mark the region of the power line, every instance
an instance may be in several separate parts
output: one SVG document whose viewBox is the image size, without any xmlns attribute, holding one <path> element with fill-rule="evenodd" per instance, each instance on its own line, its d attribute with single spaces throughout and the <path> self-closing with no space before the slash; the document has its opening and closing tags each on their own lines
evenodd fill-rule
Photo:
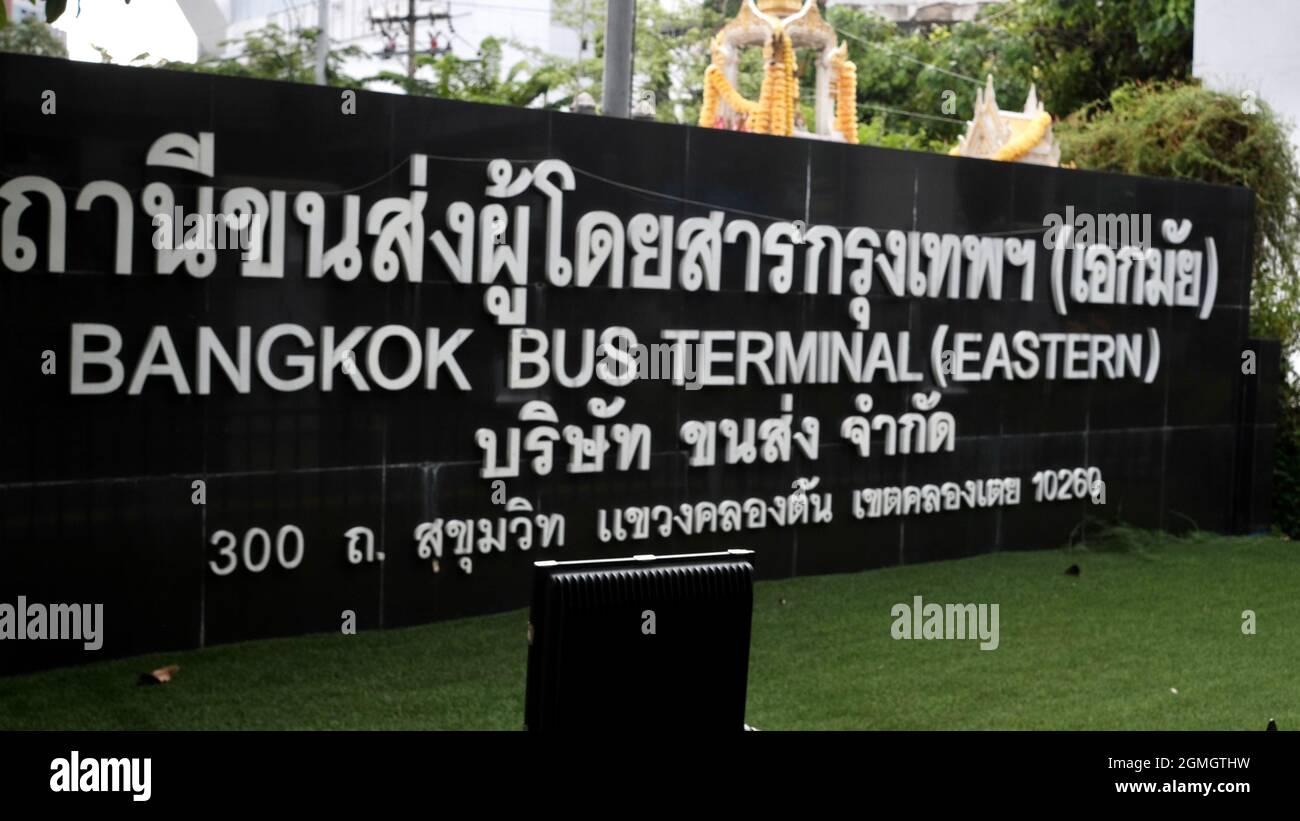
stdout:
<svg viewBox="0 0 1300 821">
<path fill-rule="evenodd" d="M 386 15 L 382 17 L 376 17 L 371 13 L 369 19 L 371 26 L 378 29 L 387 40 L 388 47 L 385 48 L 385 57 L 397 54 L 394 37 L 388 29 L 388 24 L 397 24 L 399 30 L 406 34 L 408 43 L 406 54 L 407 60 L 407 78 L 413 80 L 416 73 L 416 55 L 424 52 L 416 49 L 417 26 L 420 22 L 427 21 L 435 23 L 440 20 L 447 20 L 450 26 L 452 17 L 449 8 L 442 12 L 417 13 L 418 0 L 408 0 L 408 9 L 405 15 Z"/>
<path fill-rule="evenodd" d="M 988 23 L 1011 12 L 1016 11 L 1017 7 L 1013 4 L 1009 4 L 1004 8 L 1000 10 L 981 18 L 976 18 L 975 23 L 983 25 Z"/>
<path fill-rule="evenodd" d="M 470 7 L 476 10 L 477 8 L 503 10 L 513 12 L 519 12 L 543 14 L 551 16 L 551 10 L 542 8 L 482 3 L 475 2 Z"/>
<path fill-rule="evenodd" d="M 882 105 L 868 102 L 861 102 L 857 105 L 898 115 L 936 120 L 960 124 L 967 122 L 961 119 L 926 114 Z M 816 103 L 816 94 L 814 90 L 800 88 L 800 99 L 802 103 Z"/>
<path fill-rule="evenodd" d="M 972 83 L 978 86 L 984 83 L 975 78 L 949 70 L 933 64 L 894 52 L 888 47 L 882 44 L 868 40 L 846 31 L 836 28 L 835 31 L 840 35 L 856 41 L 870 47 L 879 49 L 891 57 L 920 65 L 929 68 L 946 75 Z"/>
<path fill-rule="evenodd" d="M 865 102 L 859 104 L 861 106 L 899 115 L 942 121 L 960 124 L 965 124 L 965 120 L 958 119 L 909 111 L 871 103 Z"/>
</svg>

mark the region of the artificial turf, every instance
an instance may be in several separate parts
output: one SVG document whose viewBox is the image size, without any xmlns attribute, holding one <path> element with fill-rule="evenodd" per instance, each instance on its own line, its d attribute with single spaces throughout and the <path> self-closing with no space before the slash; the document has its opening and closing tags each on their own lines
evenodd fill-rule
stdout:
<svg viewBox="0 0 1300 821">
<path fill-rule="evenodd" d="M 1300 726 L 1300 546 L 1276 537 L 1169 536 L 1129 531 L 1087 548 L 1008 553 L 849 574 L 761 582 L 755 588 L 747 721 L 762 729 L 1262 729 L 1274 717 L 1282 730 Z M 522 723 L 526 610 L 398 630 L 268 640 L 112 661 L 0 679 L 0 729 L 517 729 Z M 999 604 L 1000 647 L 984 652 L 977 641 L 894 640 L 891 608 L 918 595 L 927 602 Z M 137 674 L 173 662 L 182 668 L 171 684 L 138 687 Z M 1256 634 L 1242 633 L 1244 610 L 1256 613 Z M 1078 577 L 1064 574 L 1071 563 L 1080 566 Z M 708 686 L 685 677 L 682 687 Z"/>
</svg>

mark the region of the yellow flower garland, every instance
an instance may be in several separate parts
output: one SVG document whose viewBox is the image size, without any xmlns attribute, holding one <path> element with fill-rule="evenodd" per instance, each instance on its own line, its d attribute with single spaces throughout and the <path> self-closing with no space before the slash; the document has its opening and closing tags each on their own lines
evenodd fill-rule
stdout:
<svg viewBox="0 0 1300 821">
<path fill-rule="evenodd" d="M 847 45 L 843 44 L 836 50 L 833 60 L 835 91 L 835 128 L 845 139 L 847 143 L 858 144 L 858 125 L 856 107 L 856 65 L 847 59 Z"/>
<path fill-rule="evenodd" d="M 748 130 L 757 133 L 770 133 L 773 76 L 770 70 L 771 44 L 769 43 L 764 45 L 764 75 L 760 91 L 757 109 L 749 119 L 748 124 Z"/>
<path fill-rule="evenodd" d="M 1046 133 L 1052 122 L 1051 115 L 1046 112 L 1042 112 L 1037 115 L 1032 123 L 1018 136 L 1010 140 L 990 156 L 990 159 L 1002 161 L 1016 161 L 1023 157 L 1039 143 Z"/>
<path fill-rule="evenodd" d="M 794 134 L 795 113 L 799 104 L 799 89 L 797 79 L 796 57 L 792 41 L 789 36 L 782 34 L 782 46 L 784 53 L 784 74 L 786 95 L 787 113 L 785 135 L 790 135 Z"/>
<path fill-rule="evenodd" d="M 746 99 L 734 88 L 725 75 L 720 35 L 714 36 L 712 62 L 705 71 L 704 92 L 699 119 L 700 126 L 712 127 L 716 122 L 721 101 L 747 118 L 745 127 L 749 132 L 788 136 L 793 135 L 800 103 L 797 76 L 797 60 L 792 41 L 779 23 L 768 42 L 764 44 L 764 74 L 758 102 Z M 836 87 L 836 115 L 835 128 L 850 143 L 858 143 L 856 101 L 856 66 L 846 59 L 847 46 L 843 43 L 834 58 L 832 81 Z"/>
<path fill-rule="evenodd" d="M 759 103 L 745 99 L 730 83 L 721 69 L 711 65 L 706 69 L 704 95 L 699 122 L 701 126 L 712 127 L 717 117 L 719 102 L 724 101 L 734 110 L 749 117 L 759 109 Z"/>
<path fill-rule="evenodd" d="M 698 119 L 698 125 L 702 127 L 712 127 L 716 121 L 718 104 L 718 95 L 710 81 L 709 71 L 713 70 L 712 65 L 706 71 L 703 98 Z"/>
<path fill-rule="evenodd" d="M 764 47 L 765 68 L 758 109 L 750 121 L 750 130 L 759 133 L 787 136 L 793 134 L 795 107 L 798 103 L 798 87 L 794 79 L 795 57 L 791 41 L 779 24 L 771 39 Z"/>
</svg>

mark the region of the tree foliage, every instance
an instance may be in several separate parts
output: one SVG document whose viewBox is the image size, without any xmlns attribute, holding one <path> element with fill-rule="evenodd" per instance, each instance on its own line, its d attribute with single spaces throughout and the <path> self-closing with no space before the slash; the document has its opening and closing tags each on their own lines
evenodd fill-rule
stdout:
<svg viewBox="0 0 1300 821">
<path fill-rule="evenodd" d="M 288 31 L 273 23 L 248 33 L 239 43 L 240 53 L 229 57 L 206 57 L 196 62 L 162 61 L 155 66 L 172 70 L 205 72 L 233 76 L 280 80 L 312 84 L 315 78 L 316 46 L 319 30 L 314 28 Z M 327 59 L 326 72 L 327 84 L 334 86 L 358 86 L 358 80 L 343 73 L 342 68 L 345 61 L 351 58 L 363 56 L 363 52 L 358 46 L 330 49 Z"/>
<path fill-rule="evenodd" d="M 1080 167 L 1249 187 L 1255 194 L 1254 278 L 1252 287 L 1251 330 L 1254 334 L 1282 340 L 1286 354 L 1300 351 L 1300 176 L 1287 127 L 1263 101 L 1245 106 L 1241 98 L 1206 89 L 1197 84 L 1173 82 L 1122 86 L 1110 95 L 1106 106 L 1088 106 L 1058 125 L 1056 133 L 1062 148 L 1062 161 L 1072 161 Z"/>
<path fill-rule="evenodd" d="M 710 41 L 727 19 L 718 4 L 700 3 L 672 3 L 665 0 L 638 0 L 633 71 L 636 85 L 634 101 L 638 92 L 653 92 L 657 119 L 670 122 L 696 123 L 703 99 L 703 76 L 711 60 Z M 749 72 L 751 77 L 761 74 L 761 65 L 758 70 Z M 757 99 L 757 87 L 752 96 Z"/>
<path fill-rule="evenodd" d="M 413 79 L 403 72 L 383 71 L 365 80 L 393 83 L 408 94 L 517 106 L 540 104 L 547 107 L 568 106 L 572 100 L 566 67 L 558 61 L 543 56 L 535 66 L 521 60 L 503 72 L 503 43 L 496 38 L 489 37 L 482 40 L 476 59 L 461 58 L 450 52 L 437 55 L 416 55 L 417 74 Z"/>
<path fill-rule="evenodd" d="M 709 0 L 677 3 L 670 0 L 638 0 L 634 34 L 633 75 L 633 100 L 642 99 L 647 92 L 652 96 L 657 120 L 668 122 L 694 123 L 697 119 L 703 96 L 702 78 L 711 58 L 709 44 L 715 33 L 738 8 L 740 0 Z M 554 23 L 578 32 L 583 43 L 590 47 L 590 55 L 575 59 L 547 58 L 559 98 L 569 100 L 582 91 L 588 92 L 599 102 L 602 93 L 606 0 L 555 0 L 552 7 Z M 525 49 L 537 61 L 544 56 L 535 49 Z"/>
<path fill-rule="evenodd" d="M 28 17 L 0 28 L 0 52 L 5 52 L 63 58 L 68 58 L 67 49 L 48 24 L 39 21 L 32 17 Z"/>
<path fill-rule="evenodd" d="M 1053 102 L 1059 112 L 1072 112 L 1094 101 L 1105 101 L 1113 90 L 1126 83 L 1151 80 L 1183 80 L 1190 76 L 1195 0 L 1143 0 L 1139 2 L 1056 0 L 1032 0 L 1015 4 L 1003 23 L 993 23 L 1014 37 L 1023 38 L 1032 49 L 1033 67 L 1045 97 Z"/>
<path fill-rule="evenodd" d="M 986 7 L 977 20 L 908 31 L 854 6 L 835 6 L 826 15 L 849 45 L 849 56 L 858 66 L 858 96 L 864 120 L 881 120 L 881 133 L 923 134 L 952 143 L 962 131 L 962 121 L 970 117 L 977 91 L 992 74 L 1000 107 L 1020 109 L 1032 82 L 1050 111 L 1063 115 L 1100 100 L 1104 104 L 1112 90 L 1128 82 L 1186 78 L 1190 70 L 1194 0 L 1146 0 L 1139 2 L 1056 0 L 1020 0 Z M 913 113 L 909 116 L 883 112 L 884 107 Z"/>
</svg>

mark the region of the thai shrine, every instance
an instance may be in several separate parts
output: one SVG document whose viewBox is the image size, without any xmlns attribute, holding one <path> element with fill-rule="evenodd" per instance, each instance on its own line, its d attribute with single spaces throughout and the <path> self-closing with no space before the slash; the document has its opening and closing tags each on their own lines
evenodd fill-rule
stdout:
<svg viewBox="0 0 1300 821">
<path fill-rule="evenodd" d="M 950 151 L 949 155 L 1053 166 L 1059 166 L 1060 149 L 1055 143 L 1052 131 L 1052 118 L 1038 98 L 1035 87 L 1031 84 L 1023 112 L 999 110 L 995 96 L 992 75 L 988 75 L 985 88 L 977 92 L 973 116 L 967 123 L 966 133 Z"/>
<path fill-rule="evenodd" d="M 712 60 L 704 75 L 704 93 L 699 122 L 700 126 L 775 135 L 809 137 L 857 144 L 858 140 L 856 65 L 847 58 L 847 44 L 838 42 L 834 28 L 822 18 L 814 0 L 745 0 L 735 17 L 716 34 L 711 43 Z M 977 92 L 973 116 L 951 155 L 1055 166 L 1059 164 L 1059 148 L 1052 137 L 1052 120 L 1031 86 L 1023 112 L 999 110 L 990 74 L 984 89 Z M 765 67 L 758 101 L 745 98 L 737 89 L 742 49 L 762 45 Z M 802 115 L 795 48 L 812 48 L 815 53 L 814 123 L 810 129 Z"/>
<path fill-rule="evenodd" d="M 704 95 L 699 122 L 701 126 L 776 135 L 813 137 L 857 143 L 856 88 L 856 68 L 847 58 L 847 44 L 837 44 L 836 32 L 820 15 L 815 0 L 746 0 L 735 17 L 714 36 L 711 46 L 712 62 L 705 74 Z M 802 119 L 794 48 L 816 49 L 815 122 L 811 131 Z M 760 45 L 764 47 L 764 73 L 758 102 L 747 99 L 736 90 L 742 48 Z"/>
</svg>

